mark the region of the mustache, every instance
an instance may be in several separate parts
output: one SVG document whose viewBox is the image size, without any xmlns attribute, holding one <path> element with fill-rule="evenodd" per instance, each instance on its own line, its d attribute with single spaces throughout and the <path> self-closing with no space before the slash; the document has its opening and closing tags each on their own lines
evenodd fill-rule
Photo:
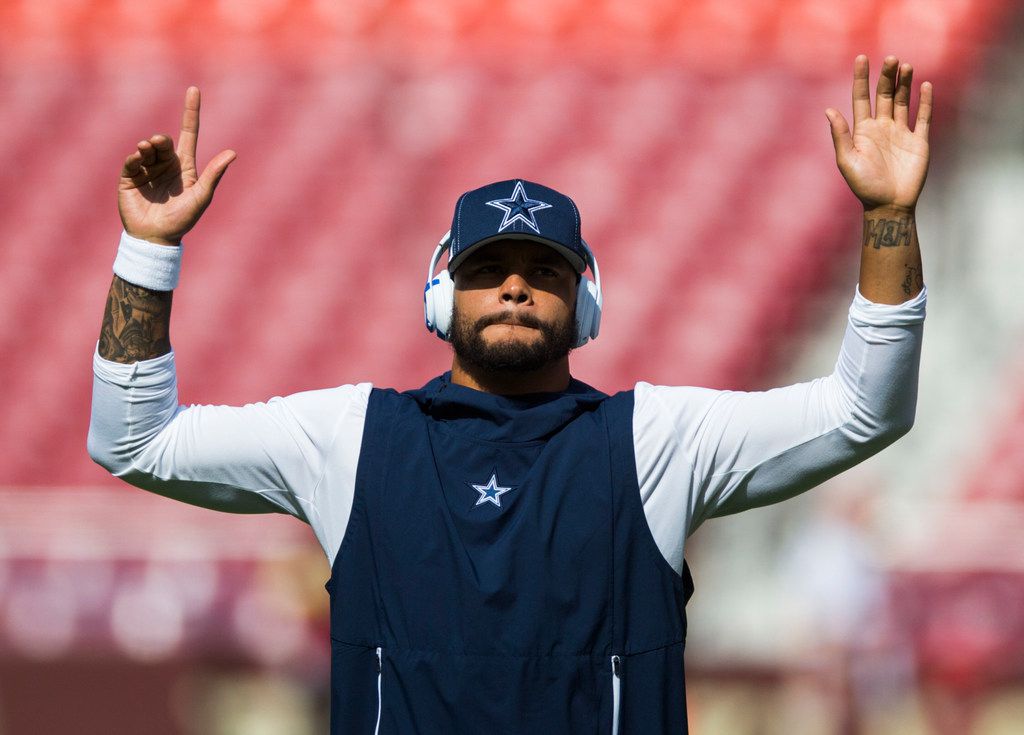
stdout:
<svg viewBox="0 0 1024 735">
<path fill-rule="evenodd" d="M 523 326 L 542 330 L 548 325 L 532 314 L 517 314 L 513 312 L 504 312 L 482 316 L 474 324 L 474 329 L 479 332 L 488 326 L 499 324 L 509 324 Z"/>
</svg>

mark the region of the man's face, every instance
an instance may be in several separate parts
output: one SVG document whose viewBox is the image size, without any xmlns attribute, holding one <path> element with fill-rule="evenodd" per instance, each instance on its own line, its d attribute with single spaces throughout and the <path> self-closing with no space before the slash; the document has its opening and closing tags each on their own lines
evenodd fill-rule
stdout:
<svg viewBox="0 0 1024 735">
<path fill-rule="evenodd" d="M 495 241 L 479 248 L 460 265 L 454 274 L 455 294 L 451 338 L 456 355 L 464 362 L 492 372 L 537 370 L 565 357 L 576 340 L 575 309 L 577 274 L 569 262 L 549 246 L 529 241 L 509 239 Z"/>
</svg>

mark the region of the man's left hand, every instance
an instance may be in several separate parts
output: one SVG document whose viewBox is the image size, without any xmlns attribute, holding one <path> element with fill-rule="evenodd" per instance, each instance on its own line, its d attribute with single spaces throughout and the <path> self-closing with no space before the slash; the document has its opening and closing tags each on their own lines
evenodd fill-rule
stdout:
<svg viewBox="0 0 1024 735">
<path fill-rule="evenodd" d="M 886 56 L 876 90 L 876 109 L 872 115 L 869 91 L 869 65 L 867 56 L 861 55 L 854 61 L 853 102 L 853 128 L 852 133 L 844 116 L 833 107 L 825 111 L 830 123 L 839 169 L 853 192 L 868 211 L 882 207 L 913 212 L 925 181 L 929 159 L 928 131 L 932 112 L 932 86 L 928 81 L 921 84 L 917 118 L 912 131 L 909 126 L 909 112 L 913 70 L 909 63 L 901 64 L 895 56 Z"/>
</svg>

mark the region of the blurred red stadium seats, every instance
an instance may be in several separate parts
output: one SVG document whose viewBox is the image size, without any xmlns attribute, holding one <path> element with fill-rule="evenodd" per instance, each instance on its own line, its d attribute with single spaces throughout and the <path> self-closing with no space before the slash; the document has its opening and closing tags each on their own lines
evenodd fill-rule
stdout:
<svg viewBox="0 0 1024 735">
<path fill-rule="evenodd" d="M 6 105 L 0 133 L 0 217 L 7 240 L 0 250 L 0 381 L 8 398 L 0 419 L 0 487 L 105 487 L 116 505 L 127 492 L 85 455 L 93 351 L 118 234 L 114 188 L 120 163 L 139 136 L 175 131 L 184 88 L 194 82 L 204 90 L 203 160 L 225 146 L 240 152 L 202 223 L 189 235 L 172 331 L 183 402 L 243 403 L 293 391 L 366 380 L 409 388 L 446 368 L 446 349 L 422 328 L 420 296 L 430 250 L 447 227 L 457 194 L 488 181 L 517 176 L 544 182 L 571 194 L 581 205 L 584 234 L 602 262 L 607 307 L 600 340 L 575 356 L 578 377 L 609 391 L 637 381 L 743 389 L 766 387 L 794 332 L 819 316 L 818 305 L 841 270 L 844 301 L 853 292 L 857 206 L 835 169 L 824 107 L 847 107 L 849 63 L 857 52 L 880 56 L 897 49 L 937 86 L 951 109 L 985 38 L 994 33 L 1009 4 L 995 0 L 905 0 L 823 3 L 806 0 L 720 2 L 525 0 L 375 0 L 342 4 L 323 0 L 178 0 L 141 4 L 120 0 L 0 3 L 0 90 Z M 1020 416 L 970 494 L 1024 500 Z"/>
</svg>

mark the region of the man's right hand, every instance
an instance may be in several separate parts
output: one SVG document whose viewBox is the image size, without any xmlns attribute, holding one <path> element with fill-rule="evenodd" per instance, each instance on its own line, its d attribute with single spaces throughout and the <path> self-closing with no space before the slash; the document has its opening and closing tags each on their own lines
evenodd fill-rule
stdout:
<svg viewBox="0 0 1024 735">
<path fill-rule="evenodd" d="M 118 208 L 125 230 L 134 237 L 165 245 L 177 245 L 181 239 L 196 223 L 210 202 L 218 182 L 236 155 L 232 150 L 223 150 L 213 158 L 198 177 L 195 158 L 199 128 L 200 92 L 196 86 L 186 90 L 185 105 L 177 149 L 172 148 L 172 141 L 167 135 L 158 134 L 138 143 L 137 150 L 125 159 L 118 187 Z"/>
</svg>

